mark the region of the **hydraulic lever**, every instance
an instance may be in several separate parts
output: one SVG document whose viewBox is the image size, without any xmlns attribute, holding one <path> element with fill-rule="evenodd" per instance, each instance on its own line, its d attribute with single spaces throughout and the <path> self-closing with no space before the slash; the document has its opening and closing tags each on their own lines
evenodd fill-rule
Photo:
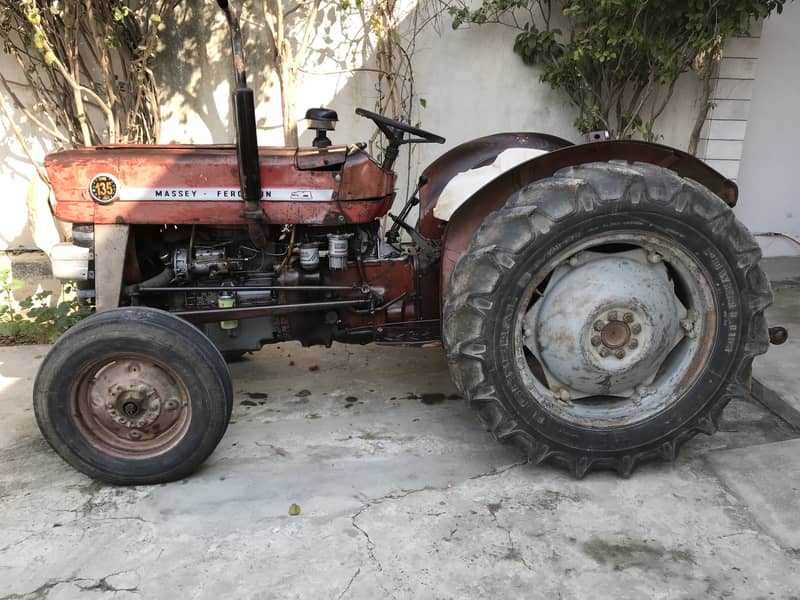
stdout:
<svg viewBox="0 0 800 600">
<path fill-rule="evenodd" d="M 414 191 L 406 202 L 398 216 L 388 215 L 395 221 L 385 235 L 387 243 L 395 243 L 399 241 L 401 224 L 406 222 L 408 215 L 413 207 L 419 204 L 418 192 L 427 183 L 428 179 L 424 176 L 420 176 L 418 183 Z"/>
</svg>

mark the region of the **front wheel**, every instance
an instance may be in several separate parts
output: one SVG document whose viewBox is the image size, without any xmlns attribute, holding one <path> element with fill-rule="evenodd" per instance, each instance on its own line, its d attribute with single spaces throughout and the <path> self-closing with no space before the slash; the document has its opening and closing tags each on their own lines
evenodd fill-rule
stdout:
<svg viewBox="0 0 800 600">
<path fill-rule="evenodd" d="M 702 186 L 665 169 L 646 164 L 594 163 L 565 169 L 518 192 L 480 227 L 452 274 L 444 316 L 444 335 L 452 377 L 495 437 L 522 446 L 532 460 L 558 462 L 580 477 L 592 468 L 611 468 L 627 476 L 639 462 L 655 457 L 673 460 L 681 444 L 698 432 L 714 433 L 722 410 L 732 398 L 747 398 L 752 359 L 769 347 L 764 312 L 772 297 L 767 279 L 758 264 L 761 255 L 757 243 L 719 198 Z"/>
<path fill-rule="evenodd" d="M 221 354 L 201 332 L 186 322 L 163 311 L 141 307 L 115 309 L 93 316 L 74 327 L 58 340 L 43 361 L 34 384 L 34 409 L 41 432 L 56 452 L 74 468 L 96 479 L 119 485 L 162 483 L 182 478 L 194 471 L 212 452 L 224 434 L 230 416 L 233 396 L 229 373 Z"/>
</svg>

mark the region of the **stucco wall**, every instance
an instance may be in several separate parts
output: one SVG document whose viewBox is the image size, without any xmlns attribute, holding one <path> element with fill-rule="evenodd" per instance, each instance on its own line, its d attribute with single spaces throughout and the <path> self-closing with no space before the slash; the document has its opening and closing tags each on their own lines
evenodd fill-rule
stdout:
<svg viewBox="0 0 800 600">
<path fill-rule="evenodd" d="M 800 202 L 797 191 L 796 175 L 800 162 L 797 149 L 800 138 L 800 123 L 797 118 L 800 105 L 800 72 L 797 67 L 800 54 L 800 4 L 794 2 L 785 4 L 784 15 L 771 17 L 764 23 L 752 102 L 739 173 L 740 203 L 736 213 L 750 229 L 756 232 L 784 232 L 800 240 Z M 765 255 L 799 255 L 800 251 L 798 245 L 779 238 L 759 237 Z"/>
<path fill-rule="evenodd" d="M 0 111 L 0 133 L 4 142 L 0 145 L 0 184 L 2 188 L 2 209 L 0 209 L 0 249 L 24 247 L 29 248 L 35 247 L 35 243 L 26 200 L 28 194 L 29 182 L 35 171 L 9 127 L 6 119 Z M 23 130 L 35 159 L 41 160 L 45 153 L 45 147 L 32 128 L 28 127 L 23 122 L 18 124 Z M 0 68 L 5 73 L 15 73 L 16 66 L 6 54 L 0 52 Z M 13 110 L 10 101 L 0 92 L 0 100 L 9 111 Z"/>
<path fill-rule="evenodd" d="M 437 28 L 427 28 L 418 38 L 414 57 L 416 90 L 427 102 L 427 108 L 418 107 L 422 126 L 448 138 L 445 146 L 425 145 L 417 147 L 408 170 L 404 152 L 397 166 L 400 177 L 398 199 L 405 200 L 406 180 L 415 181 L 419 172 L 435 157 L 460 142 L 494 132 L 527 130 L 547 132 L 580 142 L 580 136 L 573 127 L 574 111 L 562 96 L 538 81 L 538 70 L 525 66 L 511 50 L 515 32 L 497 25 L 453 31 L 446 16 Z M 165 120 L 161 140 L 199 143 L 231 141 L 232 133 L 229 127 L 230 58 L 227 49 L 227 32 L 221 17 L 207 5 L 193 7 L 185 2 L 167 25 L 166 48 L 157 65 L 157 75 L 163 83 L 162 113 Z M 324 13 L 317 48 L 306 65 L 298 93 L 298 111 L 302 114 L 306 108 L 324 105 L 338 110 L 341 120 L 332 140 L 339 143 L 367 140 L 372 131 L 371 123 L 353 114 L 355 106 L 375 107 L 375 73 L 369 72 L 322 74 L 353 67 L 374 66 L 370 40 L 353 40 L 353 32 L 361 27 L 357 22 L 339 23 Z M 246 36 L 250 77 L 262 101 L 257 110 L 260 142 L 265 145 L 281 145 L 282 139 L 277 81 L 269 75 L 269 59 L 262 40 L 265 34 L 258 15 L 244 14 L 243 29 Z M 11 139 L 0 152 L 4 152 L 0 175 L 5 189 L 6 217 L 0 221 L 0 245 L 7 247 L 33 244 L 26 222 L 25 194 L 31 170 Z M 697 106 L 698 85 L 695 76 L 689 73 L 678 84 L 674 99 L 657 124 L 665 143 L 686 149 Z M 313 135 L 304 132 L 300 143 L 309 144 Z M 0 68 L 9 69 L 8 61 L 1 57 Z M 44 151 L 37 146 L 38 156 Z"/>
</svg>

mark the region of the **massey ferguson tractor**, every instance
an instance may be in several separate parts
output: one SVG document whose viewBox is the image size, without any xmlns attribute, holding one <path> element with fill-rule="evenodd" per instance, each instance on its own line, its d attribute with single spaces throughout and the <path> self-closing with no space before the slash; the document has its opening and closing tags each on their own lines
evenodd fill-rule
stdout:
<svg viewBox="0 0 800 600">
<path fill-rule="evenodd" d="M 338 118 L 332 109 L 311 109 L 306 116 L 316 135 L 311 148 L 258 148 L 253 93 L 247 86 L 238 18 L 227 0 L 217 0 L 230 25 L 236 85 L 233 95 L 236 145 L 116 145 L 75 149 L 49 155 L 44 162 L 56 196 L 55 217 L 73 224 L 73 240 L 52 249 L 53 275 L 78 282 L 79 293 L 97 312 L 62 336 L 43 361 L 34 386 L 35 415 L 45 439 L 70 465 L 96 479 L 116 484 L 152 484 L 187 477 L 215 450 L 231 417 L 233 391 L 226 360 L 271 344 L 295 339 L 305 346 L 345 343 L 427 347 L 443 345 L 454 382 L 487 429 L 500 441 L 520 447 L 533 463 L 552 462 L 581 478 L 589 469 L 611 469 L 626 477 L 643 460 L 674 460 L 680 446 L 699 432 L 712 435 L 729 400 L 748 398 L 753 358 L 767 351 L 770 339 L 764 312 L 773 299 L 757 242 L 733 214 L 738 187 L 694 156 L 660 145 L 636 141 L 601 141 L 577 145 L 539 132 L 489 135 L 454 147 L 425 169 L 413 194 L 396 216 L 388 213 L 395 200 L 395 161 L 402 144 L 445 142 L 440 136 L 360 108 L 355 113 L 374 122 L 387 139 L 380 161 L 368 154 L 365 144 L 334 145 L 328 136 Z M 418 221 L 409 224 L 409 214 L 418 205 Z M 786 335 L 775 327 L 774 342 Z"/>
</svg>

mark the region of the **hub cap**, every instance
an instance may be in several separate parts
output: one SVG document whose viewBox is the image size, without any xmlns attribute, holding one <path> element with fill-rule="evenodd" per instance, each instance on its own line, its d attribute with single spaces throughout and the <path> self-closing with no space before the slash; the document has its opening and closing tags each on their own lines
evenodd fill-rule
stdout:
<svg viewBox="0 0 800 600">
<path fill-rule="evenodd" d="M 617 428 L 647 420 L 678 401 L 699 378 L 711 355 L 718 316 L 710 277 L 690 253 L 672 239 L 652 232 L 610 231 L 585 238 L 554 258 L 527 283 L 518 308 L 516 352 L 521 379 L 541 408 L 564 421 L 590 428 Z"/>
<path fill-rule="evenodd" d="M 172 370 L 161 362 L 142 355 L 119 355 L 104 360 L 85 370 L 78 378 L 72 394 L 72 414 L 79 429 L 90 444 L 104 452 L 125 458 L 147 458 L 163 453 L 178 442 L 186 434 L 191 416 L 191 406 L 186 388 Z"/>
<path fill-rule="evenodd" d="M 595 395 L 632 395 L 636 386 L 651 383 L 663 361 L 683 336 L 680 321 L 686 317 L 687 310 L 677 298 L 663 262 L 649 262 L 643 249 L 613 255 L 585 252 L 571 262 L 555 269 L 542 299 L 529 310 L 524 319 L 525 345 L 542 362 L 550 388 L 566 392 L 573 398 Z"/>
</svg>

